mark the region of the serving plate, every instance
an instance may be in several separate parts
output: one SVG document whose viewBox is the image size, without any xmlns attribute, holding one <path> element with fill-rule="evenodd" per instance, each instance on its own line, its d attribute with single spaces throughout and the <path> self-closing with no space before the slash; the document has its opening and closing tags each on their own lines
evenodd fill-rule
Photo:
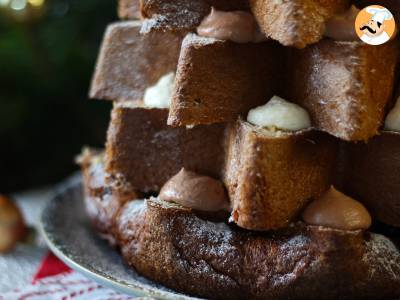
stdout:
<svg viewBox="0 0 400 300">
<path fill-rule="evenodd" d="M 57 190 L 56 196 L 52 200 L 48 202 L 42 214 L 41 221 L 41 228 L 42 234 L 52 252 L 66 264 L 71 268 L 94 280 L 102 285 L 132 296 L 146 296 L 158 299 L 178 299 L 187 300 L 199 299 L 180 294 L 175 292 L 149 280 L 141 276 L 124 263 L 119 253 L 96 235 L 90 224 L 85 212 L 83 201 L 83 190 L 81 184 L 81 176 L 76 176 L 63 183 Z"/>
</svg>

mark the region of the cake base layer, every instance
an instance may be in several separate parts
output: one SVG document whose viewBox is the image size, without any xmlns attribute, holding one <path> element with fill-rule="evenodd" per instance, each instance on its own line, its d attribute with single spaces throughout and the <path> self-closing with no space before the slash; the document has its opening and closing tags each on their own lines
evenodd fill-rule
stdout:
<svg viewBox="0 0 400 300">
<path fill-rule="evenodd" d="M 138 200 L 122 201 L 116 196 L 108 199 L 120 208 L 112 211 L 111 226 L 107 226 L 119 247 L 126 262 L 141 274 L 166 286 L 191 295 L 215 299 L 397 299 L 400 295 L 400 255 L 398 247 L 388 238 L 382 235 L 361 231 L 344 231 L 315 226 L 307 226 L 300 222 L 284 230 L 266 233 L 258 233 L 241 229 L 235 226 L 210 221 L 200 217 L 195 211 L 161 201 L 155 198 L 145 201 Z M 97 181 L 90 180 L 93 172 L 85 172 L 85 192 L 90 193 L 95 187 L 98 192 Z M 102 215 L 95 216 L 91 210 L 90 217 L 96 225 L 103 219 Z M 90 207 L 95 198 L 86 196 L 86 205 Z M 109 190 L 106 182 L 104 192 Z"/>
<path fill-rule="evenodd" d="M 123 207 L 117 219 L 117 239 L 126 262 L 140 273 L 149 278 L 179 291 L 202 297 L 216 299 L 397 299 L 400 295 L 398 287 L 400 280 L 400 254 L 395 245 L 384 236 L 362 231 L 341 231 L 299 224 L 285 231 L 261 235 L 229 226 L 224 223 L 214 223 L 200 219 L 192 211 L 154 200 L 130 202 Z"/>
<path fill-rule="evenodd" d="M 233 221 L 241 227 L 252 230 L 274 230 L 287 227 L 298 215 L 310 200 L 319 196 L 328 189 L 331 184 L 337 149 L 337 140 L 325 133 L 311 129 L 290 133 L 276 132 L 260 128 L 242 120 L 238 121 L 227 128 L 227 141 L 226 160 L 223 180 L 228 191 L 233 210 L 232 215 Z"/>
<path fill-rule="evenodd" d="M 373 218 L 389 225 L 400 227 L 400 199 L 399 195 L 400 185 L 400 133 L 389 131 L 381 131 L 379 135 L 374 137 L 367 143 L 345 144 L 344 149 L 345 153 L 344 170 L 342 174 L 342 188 L 345 193 L 361 200 L 372 214 Z"/>
</svg>

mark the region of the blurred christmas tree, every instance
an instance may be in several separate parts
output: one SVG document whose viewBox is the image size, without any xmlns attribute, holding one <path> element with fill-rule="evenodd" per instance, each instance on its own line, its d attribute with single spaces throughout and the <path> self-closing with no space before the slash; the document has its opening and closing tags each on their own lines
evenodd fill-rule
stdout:
<svg viewBox="0 0 400 300">
<path fill-rule="evenodd" d="M 75 169 L 73 158 L 84 144 L 99 146 L 103 143 L 110 107 L 110 103 L 87 101 L 87 93 L 98 50 L 106 24 L 116 19 L 115 12 L 116 2 L 111 0 L 0 0 L 0 193 L 54 182 L 61 179 Z"/>
</svg>

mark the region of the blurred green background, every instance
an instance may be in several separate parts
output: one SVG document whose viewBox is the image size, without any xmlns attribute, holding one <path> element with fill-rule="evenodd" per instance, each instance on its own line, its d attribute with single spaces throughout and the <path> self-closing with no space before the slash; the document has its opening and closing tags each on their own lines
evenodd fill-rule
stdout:
<svg viewBox="0 0 400 300">
<path fill-rule="evenodd" d="M 103 101 L 90 101 L 87 96 L 91 78 L 103 33 L 108 23 L 116 20 L 116 1 L 110 0 L 0 0 L 0 194 L 50 184 L 58 181 L 78 168 L 74 163 L 74 156 L 79 153 L 83 145 L 88 145 L 101 147 L 104 143 L 111 104 Z"/>
</svg>

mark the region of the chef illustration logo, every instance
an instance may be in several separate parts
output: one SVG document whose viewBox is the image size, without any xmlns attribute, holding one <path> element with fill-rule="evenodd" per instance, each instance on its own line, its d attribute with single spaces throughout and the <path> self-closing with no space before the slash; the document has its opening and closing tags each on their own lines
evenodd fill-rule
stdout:
<svg viewBox="0 0 400 300">
<path fill-rule="evenodd" d="M 355 27 L 357 34 L 362 41 L 370 45 L 380 45 L 385 43 L 389 41 L 395 34 L 396 26 L 394 18 L 392 14 L 389 10 L 382 6 L 376 5 L 371 5 L 361 10 L 356 19 L 355 23 Z"/>
</svg>

